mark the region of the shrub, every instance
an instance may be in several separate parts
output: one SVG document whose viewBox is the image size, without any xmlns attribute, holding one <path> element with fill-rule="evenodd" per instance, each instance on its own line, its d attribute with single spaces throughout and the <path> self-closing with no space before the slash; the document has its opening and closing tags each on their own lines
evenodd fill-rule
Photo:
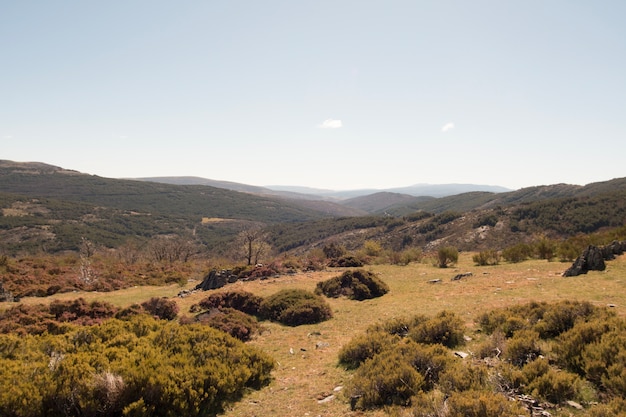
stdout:
<svg viewBox="0 0 626 417">
<path fill-rule="evenodd" d="M 359 367 L 349 385 L 348 390 L 352 398 L 358 398 L 354 408 L 369 409 L 389 405 L 409 405 L 411 397 L 417 394 L 421 389 L 424 383 L 424 379 L 421 374 L 417 372 L 415 368 L 408 363 L 402 351 L 396 348 L 392 348 L 383 354 L 376 355 L 372 358 L 367 360 Z"/>
<path fill-rule="evenodd" d="M 424 389 L 429 390 L 433 389 L 435 385 L 439 382 L 441 373 L 445 371 L 453 362 L 454 358 L 448 350 L 440 344 L 428 345 L 416 343 L 411 340 L 404 340 L 406 341 L 398 346 L 408 363 L 421 374 L 424 379 Z"/>
<path fill-rule="evenodd" d="M 199 303 L 200 307 L 205 309 L 220 308 L 232 308 L 247 314 L 256 316 L 259 315 L 259 310 L 262 300 L 262 298 L 246 291 L 230 291 L 228 292 L 221 292 L 212 294 Z"/>
<path fill-rule="evenodd" d="M 463 334 L 464 336 L 464 323 L 455 313 L 447 311 L 442 311 L 432 318 L 420 323 L 410 330 L 408 336 L 415 341 L 419 343 L 435 344 L 438 343 L 451 348 L 460 345 L 464 343 Z"/>
<path fill-rule="evenodd" d="M 541 338 L 550 338 L 555 337 L 566 331 L 570 330 L 578 320 L 585 321 L 596 312 L 596 308 L 589 302 L 567 301 L 568 300 L 551 305 L 546 310 L 541 321 L 536 324 L 535 328 L 540 334 Z"/>
<path fill-rule="evenodd" d="M 446 247 L 442 247 L 438 249 L 437 255 L 438 265 L 441 268 L 447 268 L 451 264 L 455 264 L 458 260 L 458 251 L 455 247 L 447 246 Z"/>
<path fill-rule="evenodd" d="M 329 305 L 319 296 L 305 290 L 293 289 L 279 291 L 279 292 L 264 299 L 261 304 L 259 312 L 261 317 L 287 325 L 294 326 L 318 323 L 329 319 L 333 316 Z"/>
<path fill-rule="evenodd" d="M 532 247 L 529 245 L 524 243 L 520 243 L 511 247 L 505 248 L 502 252 L 502 257 L 507 261 L 513 263 L 518 263 L 528 259 L 532 254 Z"/>
<path fill-rule="evenodd" d="M 179 309 L 177 304 L 175 301 L 167 299 L 166 297 L 154 297 L 142 303 L 141 302 L 141 306 L 150 314 L 164 320 L 174 320 L 178 313 Z"/>
<path fill-rule="evenodd" d="M 339 353 L 339 363 L 350 369 L 355 369 L 368 359 L 370 359 L 384 350 L 390 349 L 392 345 L 396 343 L 400 340 L 398 337 L 382 331 L 373 331 L 357 336 L 343 346 Z"/>
<path fill-rule="evenodd" d="M 527 415 L 527 411 L 523 409 L 519 403 L 510 401 L 504 395 L 486 391 L 466 391 L 462 392 L 455 392 L 448 399 L 448 410 L 447 417 L 517 417 L 521 415 Z"/>
<path fill-rule="evenodd" d="M 439 385 L 444 392 L 448 394 L 456 391 L 457 392 L 472 390 L 484 390 L 488 388 L 489 382 L 489 371 L 484 363 L 471 364 L 455 362 L 444 369 L 439 376 Z"/>
<path fill-rule="evenodd" d="M 500 260 L 500 253 L 496 250 L 487 250 L 479 252 L 472 257 L 473 262 L 479 266 L 498 265 Z"/>
<path fill-rule="evenodd" d="M 338 297 L 342 295 L 351 299 L 360 300 L 369 299 L 382 296 L 389 291 L 389 287 L 373 273 L 362 270 L 356 270 L 354 271 L 346 271 L 340 276 L 318 283 L 316 287 L 315 293 L 319 295 L 323 294 L 329 297 Z"/>
<path fill-rule="evenodd" d="M 507 341 L 503 354 L 505 359 L 517 367 L 521 367 L 527 363 L 531 362 L 539 356 L 541 352 L 538 346 L 539 339 L 539 335 L 536 331 L 530 330 L 520 330 L 514 334 L 512 338 Z"/>
<path fill-rule="evenodd" d="M 158 321 L 143 314 L 124 321 L 112 319 L 102 324 L 77 329 L 63 336 L 45 335 L 21 338 L 8 356 L 5 348 L 0 354 L 0 367 L 4 376 L 0 380 L 0 416 L 120 416 L 124 415 L 205 417 L 220 414 L 226 406 L 241 398 L 250 388 L 258 388 L 270 380 L 273 361 L 264 353 L 221 332 L 198 325 L 181 326 L 175 322 Z M 15 345 L 15 336 L 0 335 L 0 346 Z M 140 326 L 144 331 L 140 337 L 134 332 Z"/>
<path fill-rule="evenodd" d="M 584 385 L 580 377 L 575 374 L 564 371 L 550 369 L 548 373 L 529 383 L 527 388 L 531 395 L 539 397 L 556 404 L 560 404 L 568 400 L 578 400 L 581 395 L 581 390 Z"/>
<path fill-rule="evenodd" d="M 332 259 L 329 263 L 329 267 L 363 267 L 363 262 L 359 259 L 353 256 L 348 256 L 344 256 L 336 259 Z"/>
<path fill-rule="evenodd" d="M 325 245 L 323 248 L 323 252 L 327 259 L 336 259 L 341 257 L 345 255 L 346 251 L 345 247 L 342 246 L 335 243 L 330 243 L 329 245 Z"/>
<path fill-rule="evenodd" d="M 260 327 L 257 321 L 251 316 L 233 308 L 223 308 L 212 312 L 198 314 L 193 321 L 201 323 L 222 331 L 242 341 L 248 341 L 254 333 L 258 331 Z"/>
</svg>

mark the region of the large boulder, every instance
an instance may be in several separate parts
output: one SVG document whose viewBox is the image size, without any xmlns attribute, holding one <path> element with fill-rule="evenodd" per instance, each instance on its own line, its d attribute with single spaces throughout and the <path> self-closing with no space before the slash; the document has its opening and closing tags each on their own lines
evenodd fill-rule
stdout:
<svg viewBox="0 0 626 417">
<path fill-rule="evenodd" d="M 563 274 L 564 277 L 579 276 L 577 275 L 585 274 L 589 271 L 601 271 L 606 268 L 605 261 L 604 250 L 593 245 L 589 245 L 582 254 L 576 259 L 571 267 L 566 270 Z"/>
<path fill-rule="evenodd" d="M 205 277 L 202 282 L 195 287 L 195 290 L 201 290 L 205 291 L 220 288 L 224 286 L 228 283 L 236 282 L 237 276 L 233 274 L 231 270 L 211 270 Z"/>
</svg>

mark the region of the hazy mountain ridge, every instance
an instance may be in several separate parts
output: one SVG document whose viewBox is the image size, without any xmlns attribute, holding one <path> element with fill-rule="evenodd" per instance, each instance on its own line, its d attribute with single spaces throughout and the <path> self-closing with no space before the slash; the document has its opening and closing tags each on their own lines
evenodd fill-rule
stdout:
<svg viewBox="0 0 626 417">
<path fill-rule="evenodd" d="M 162 234 L 184 234 L 192 236 L 209 249 L 226 247 L 226 242 L 242 229 L 255 225 L 278 231 L 272 243 L 277 248 L 300 250 L 317 246 L 328 239 L 350 242 L 355 247 L 367 237 L 399 249 L 408 243 L 424 247 L 447 242 L 467 250 L 519 241 L 543 233 L 564 236 L 573 231 L 586 231 L 623 224 L 626 213 L 626 177 L 581 186 L 564 184 L 545 185 L 498 193 L 478 191 L 443 197 L 417 197 L 401 193 L 381 192 L 336 202 L 319 199 L 305 199 L 228 190 L 203 184 L 204 179 L 181 177 L 183 182 L 196 181 L 196 185 L 179 185 L 160 182 L 103 178 L 41 163 L 20 163 L 0 160 L 0 242 L 12 249 L 45 247 L 52 251 L 76 248 L 83 236 L 104 246 L 115 247 L 130 238 L 145 240 Z M 485 218 L 497 219 L 499 227 L 483 226 Z M 202 218 L 221 220 L 203 223 Z"/>
</svg>

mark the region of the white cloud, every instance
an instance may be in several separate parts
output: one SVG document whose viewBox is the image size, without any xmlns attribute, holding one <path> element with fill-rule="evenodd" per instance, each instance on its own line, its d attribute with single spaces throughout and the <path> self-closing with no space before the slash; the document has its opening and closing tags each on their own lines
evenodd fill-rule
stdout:
<svg viewBox="0 0 626 417">
<path fill-rule="evenodd" d="M 340 120 L 330 119 L 326 119 L 322 124 L 318 125 L 318 128 L 332 129 L 341 128 L 342 126 L 342 121 Z"/>
<path fill-rule="evenodd" d="M 445 124 L 441 129 L 442 132 L 447 132 L 455 128 L 455 127 L 454 123 L 450 123 L 452 122 Z"/>
</svg>

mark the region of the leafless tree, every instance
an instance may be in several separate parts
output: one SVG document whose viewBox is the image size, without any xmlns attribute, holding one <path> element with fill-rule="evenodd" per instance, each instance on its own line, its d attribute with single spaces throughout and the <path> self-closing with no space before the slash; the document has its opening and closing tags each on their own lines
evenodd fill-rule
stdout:
<svg viewBox="0 0 626 417">
<path fill-rule="evenodd" d="M 195 253 L 195 247 L 192 241 L 180 236 L 161 236 L 152 239 L 149 245 L 149 252 L 153 260 L 160 262 L 174 263 L 178 261 L 187 262 L 191 256 Z"/>
<path fill-rule="evenodd" d="M 243 250 L 243 255 L 247 262 L 247 265 L 258 264 L 261 258 L 269 252 L 270 247 L 267 241 L 267 235 L 260 227 L 252 227 L 242 231 L 239 235 L 238 244 Z"/>
</svg>

